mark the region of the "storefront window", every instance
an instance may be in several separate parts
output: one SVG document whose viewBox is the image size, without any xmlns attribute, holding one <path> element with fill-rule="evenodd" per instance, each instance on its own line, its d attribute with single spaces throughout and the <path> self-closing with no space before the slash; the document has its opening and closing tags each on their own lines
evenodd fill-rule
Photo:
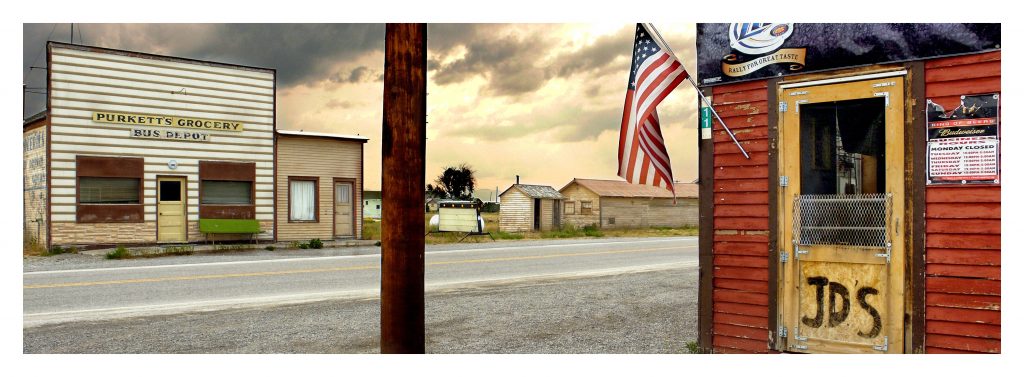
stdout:
<svg viewBox="0 0 1024 377">
<path fill-rule="evenodd" d="M 135 178 L 80 177 L 78 183 L 79 199 L 79 203 L 86 204 L 140 204 L 139 190 L 140 180 Z"/>
<path fill-rule="evenodd" d="M 295 221 L 316 221 L 316 185 L 314 180 L 291 180 L 289 183 L 290 220 Z"/>
<path fill-rule="evenodd" d="M 211 204 L 216 205 L 233 204 L 252 205 L 252 189 L 253 183 L 246 181 L 227 181 L 205 180 L 201 182 L 200 204 Z"/>
</svg>

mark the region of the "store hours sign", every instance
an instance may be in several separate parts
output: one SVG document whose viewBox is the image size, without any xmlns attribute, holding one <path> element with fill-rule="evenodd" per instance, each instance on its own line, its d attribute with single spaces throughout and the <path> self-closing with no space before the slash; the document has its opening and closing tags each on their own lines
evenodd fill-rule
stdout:
<svg viewBox="0 0 1024 377">
<path fill-rule="evenodd" d="M 952 184 L 998 184 L 1000 177 L 1000 143 L 999 94 L 983 94 L 961 96 L 960 106 L 948 112 L 940 105 L 928 100 L 927 122 L 928 132 L 928 176 L 927 181 L 929 185 Z"/>
</svg>

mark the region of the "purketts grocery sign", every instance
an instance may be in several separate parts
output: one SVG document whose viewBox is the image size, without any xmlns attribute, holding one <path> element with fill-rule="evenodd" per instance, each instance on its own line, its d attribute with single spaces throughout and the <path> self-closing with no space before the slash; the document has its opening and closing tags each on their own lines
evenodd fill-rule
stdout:
<svg viewBox="0 0 1024 377">
<path fill-rule="evenodd" d="M 220 120 L 211 120 L 195 118 L 177 117 L 155 115 L 128 113 L 94 112 L 92 118 L 95 122 L 131 125 L 175 127 L 199 130 L 228 131 L 239 132 L 243 131 L 243 124 L 239 122 Z"/>
</svg>

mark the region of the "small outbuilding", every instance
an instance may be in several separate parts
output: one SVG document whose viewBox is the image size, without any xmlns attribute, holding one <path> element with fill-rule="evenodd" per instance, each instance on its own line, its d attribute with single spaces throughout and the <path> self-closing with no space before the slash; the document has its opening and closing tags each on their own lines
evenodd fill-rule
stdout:
<svg viewBox="0 0 1024 377">
<path fill-rule="evenodd" d="M 499 220 L 499 231 L 506 232 L 548 231 L 561 226 L 561 203 L 563 196 L 551 186 L 522 184 L 516 183 L 507 189 L 499 195 L 501 204 Z"/>
<path fill-rule="evenodd" d="M 673 193 L 661 187 L 633 184 L 618 180 L 583 179 L 575 178 L 559 191 L 565 198 L 562 203 L 564 223 L 579 227 L 595 225 L 605 228 L 671 227 L 696 226 L 698 222 L 698 188 L 697 184 L 675 183 L 676 203 L 673 203 Z"/>
<path fill-rule="evenodd" d="M 363 148 L 368 138 L 357 136 L 284 130 L 278 130 L 277 171 L 277 234 L 280 241 L 319 239 L 360 239 L 362 230 L 362 209 L 363 167 Z"/>
<path fill-rule="evenodd" d="M 435 197 L 431 197 L 427 199 L 426 198 L 425 207 L 426 211 L 429 212 L 438 212 L 439 208 L 440 201 L 441 199 Z"/>
</svg>

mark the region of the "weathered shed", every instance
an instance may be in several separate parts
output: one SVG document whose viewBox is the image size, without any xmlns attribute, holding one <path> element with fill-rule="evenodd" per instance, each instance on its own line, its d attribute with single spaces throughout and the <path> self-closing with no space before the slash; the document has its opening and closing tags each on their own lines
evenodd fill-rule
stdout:
<svg viewBox="0 0 1024 377">
<path fill-rule="evenodd" d="M 774 24 L 698 24 L 698 67 L 702 90 L 751 157 L 745 158 L 720 123 L 702 111 L 699 145 L 701 210 L 700 248 L 699 345 L 705 351 L 719 353 L 782 352 L 823 353 L 1000 353 L 1001 349 L 1000 123 L 1001 61 L 999 24 Z M 845 40 L 857 35 L 857 51 L 847 50 Z M 773 42 L 772 49 L 752 49 L 750 44 Z M 840 39 L 825 42 L 816 36 L 827 32 Z M 900 44 L 863 41 L 900 40 Z"/>
<path fill-rule="evenodd" d="M 564 223 L 579 227 L 595 225 L 605 228 L 669 227 L 696 226 L 698 221 L 698 192 L 696 184 L 675 183 L 677 203 L 673 203 L 673 193 L 661 187 L 632 184 L 625 181 L 575 178 L 559 191 L 565 198 L 562 204 Z"/>
<path fill-rule="evenodd" d="M 517 184 L 511 186 L 499 195 L 501 203 L 499 219 L 499 230 L 505 232 L 548 231 L 561 226 L 561 217 L 560 204 L 563 196 L 551 186 L 521 184 Z"/>
</svg>

